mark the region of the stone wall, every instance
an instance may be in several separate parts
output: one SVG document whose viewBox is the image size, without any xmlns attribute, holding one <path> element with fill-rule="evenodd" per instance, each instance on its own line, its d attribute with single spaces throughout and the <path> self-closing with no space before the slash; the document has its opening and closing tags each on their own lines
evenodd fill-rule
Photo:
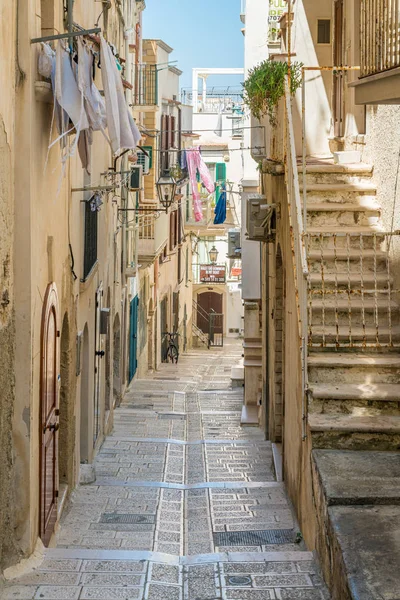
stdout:
<svg viewBox="0 0 400 600">
<path fill-rule="evenodd" d="M 13 500 L 11 480 L 12 476 L 12 420 L 15 391 L 15 333 L 13 291 L 13 198 L 11 168 L 11 149 L 4 122 L 0 114 L 0 391 L 0 538 L 0 569 L 10 557 L 15 556 L 15 548 L 13 542 L 13 522 L 11 517 Z"/>
</svg>

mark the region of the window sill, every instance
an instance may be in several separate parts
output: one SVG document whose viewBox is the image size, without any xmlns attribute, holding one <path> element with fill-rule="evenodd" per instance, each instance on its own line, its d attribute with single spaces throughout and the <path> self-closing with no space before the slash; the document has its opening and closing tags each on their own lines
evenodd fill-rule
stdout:
<svg viewBox="0 0 400 600">
<path fill-rule="evenodd" d="M 82 293 L 86 291 L 90 286 L 94 277 L 97 273 L 99 268 L 99 264 L 98 259 L 93 266 L 91 270 L 85 279 L 81 279 L 79 289 L 80 293 Z"/>
</svg>

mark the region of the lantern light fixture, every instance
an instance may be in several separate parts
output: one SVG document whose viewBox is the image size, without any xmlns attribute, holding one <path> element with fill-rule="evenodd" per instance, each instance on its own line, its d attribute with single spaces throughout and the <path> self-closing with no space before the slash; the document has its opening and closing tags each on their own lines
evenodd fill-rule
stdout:
<svg viewBox="0 0 400 600">
<path fill-rule="evenodd" d="M 211 263 L 214 264 L 217 262 L 218 256 L 218 251 L 215 246 L 214 244 L 213 246 L 209 252 L 209 258 Z"/>
<path fill-rule="evenodd" d="M 176 181 L 168 169 L 164 169 L 156 184 L 159 200 L 161 204 L 165 209 L 166 213 L 173 203 L 175 198 L 175 194 L 177 185 Z"/>
</svg>

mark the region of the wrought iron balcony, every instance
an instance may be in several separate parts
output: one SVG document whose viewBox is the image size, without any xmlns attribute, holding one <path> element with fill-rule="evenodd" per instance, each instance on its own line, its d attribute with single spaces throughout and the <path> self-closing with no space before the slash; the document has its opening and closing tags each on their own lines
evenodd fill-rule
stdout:
<svg viewBox="0 0 400 600">
<path fill-rule="evenodd" d="M 133 93 L 134 106 L 156 106 L 158 103 L 158 73 L 156 65 L 148 64 L 135 65 L 135 81 Z"/>
</svg>

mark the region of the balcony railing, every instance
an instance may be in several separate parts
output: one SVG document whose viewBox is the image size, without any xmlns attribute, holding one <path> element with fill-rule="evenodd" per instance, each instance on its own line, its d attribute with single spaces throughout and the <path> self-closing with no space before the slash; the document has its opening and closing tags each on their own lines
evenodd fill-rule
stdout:
<svg viewBox="0 0 400 600">
<path fill-rule="evenodd" d="M 147 64 L 135 65 L 135 83 L 133 93 L 135 106 L 154 106 L 158 104 L 158 73 L 156 65 Z"/>
<path fill-rule="evenodd" d="M 360 28 L 361 50 L 361 78 L 386 71 L 400 65 L 400 0 L 362 0 L 361 5 Z"/>
</svg>

